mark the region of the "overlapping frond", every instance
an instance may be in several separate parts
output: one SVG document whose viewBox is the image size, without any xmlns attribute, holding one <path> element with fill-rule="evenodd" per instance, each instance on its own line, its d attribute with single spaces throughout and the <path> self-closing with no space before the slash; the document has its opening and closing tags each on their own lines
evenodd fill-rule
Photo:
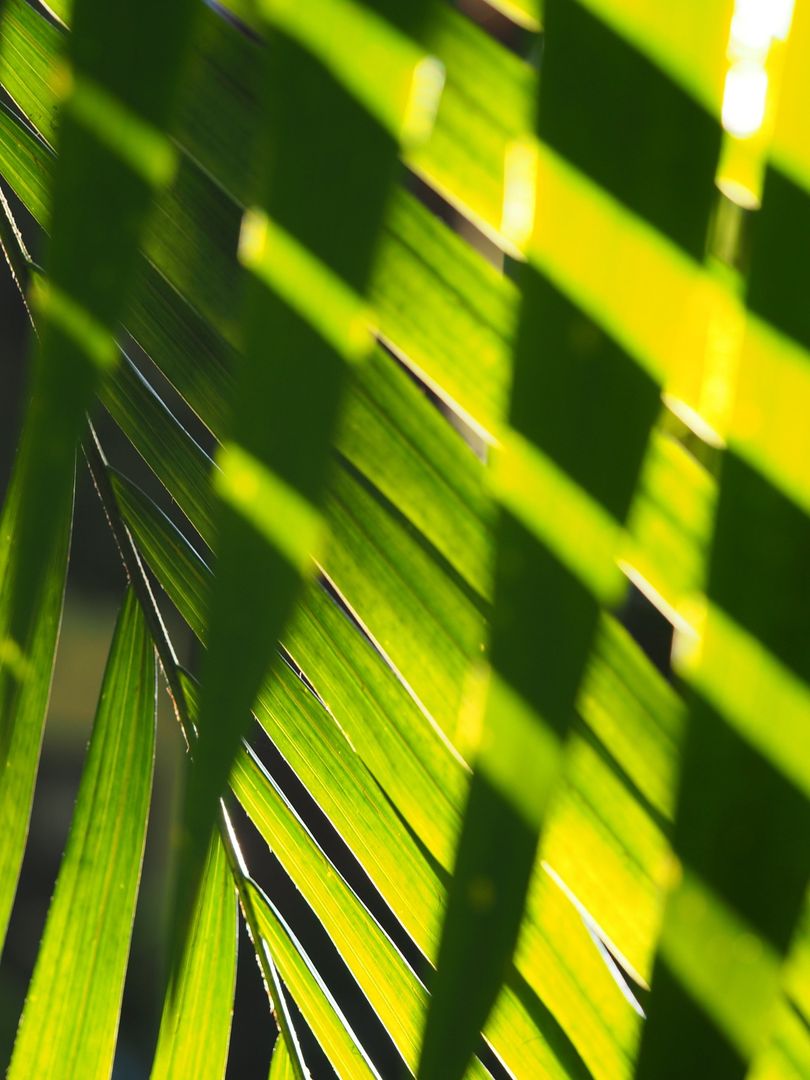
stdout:
<svg viewBox="0 0 810 1080">
<path fill-rule="evenodd" d="M 4 3 L 0 16 L 0 174 L 51 241 L 43 269 L 29 265 L 40 343 L 28 422 L 0 534 L 0 741 L 6 765 L 0 799 L 0 917 L 7 922 L 24 847 L 64 587 L 75 447 L 96 399 L 149 470 L 146 492 L 88 436 L 87 455 L 130 578 L 68 847 L 12 1060 L 12 1076 L 110 1074 L 148 804 L 152 730 L 144 713 L 154 643 L 189 747 L 178 895 L 179 944 L 166 995 L 152 1076 L 223 1076 L 228 1051 L 239 901 L 281 1033 L 270 1077 L 307 1076 L 305 1024 L 340 1077 L 386 1076 L 295 924 L 245 862 L 221 797 L 226 786 L 332 941 L 355 989 L 374 1009 L 403 1072 L 424 1077 L 497 1076 L 617 1079 L 632 1076 L 801 1076 L 809 1055 L 806 892 L 810 857 L 807 588 L 810 329 L 806 313 L 808 11 L 800 4 L 786 45 L 784 25 L 728 0 L 662 6 L 651 0 L 546 0 L 542 16 L 529 0 L 493 2 L 525 60 L 448 3 L 357 0 L 160 5 Z M 329 844 L 249 741 L 251 713 L 329 823 Z M 675 629 L 677 686 L 633 640 L 632 602 Z M 157 610 L 168 601 L 204 647 L 200 694 L 178 665 Z M 730 97 L 740 62 L 767 86 L 759 125 L 742 132 Z M 109 894 L 113 855 L 122 887 Z"/>
</svg>

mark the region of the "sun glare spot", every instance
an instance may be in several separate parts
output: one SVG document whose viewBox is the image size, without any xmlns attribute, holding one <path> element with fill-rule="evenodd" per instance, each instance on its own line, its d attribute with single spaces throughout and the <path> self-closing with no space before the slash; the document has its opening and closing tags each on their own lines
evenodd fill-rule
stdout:
<svg viewBox="0 0 810 1080">
<path fill-rule="evenodd" d="M 764 119 L 768 84 L 768 76 L 762 64 L 748 61 L 740 61 L 729 69 L 726 80 L 722 112 L 723 127 L 731 134 L 743 138 L 754 135 L 760 128 Z"/>
<path fill-rule="evenodd" d="M 729 53 L 735 58 L 758 56 L 761 60 L 766 56 L 773 39 L 784 41 L 787 37 L 791 23 L 793 7 L 793 0 L 736 0 L 731 26 Z"/>
<path fill-rule="evenodd" d="M 794 0 L 736 0 L 732 19 L 727 53 L 730 64 L 726 79 L 722 110 L 723 126 L 730 134 L 739 138 L 750 138 L 760 130 L 765 119 L 768 89 L 767 63 L 773 40 L 785 40 L 789 31 Z"/>
</svg>

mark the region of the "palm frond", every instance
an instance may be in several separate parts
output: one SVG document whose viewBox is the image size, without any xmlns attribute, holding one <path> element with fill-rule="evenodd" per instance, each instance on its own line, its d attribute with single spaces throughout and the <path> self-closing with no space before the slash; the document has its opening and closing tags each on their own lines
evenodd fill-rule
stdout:
<svg viewBox="0 0 810 1080">
<path fill-rule="evenodd" d="M 527 1077 L 804 1076 L 809 1056 L 807 891 L 810 854 L 807 627 L 809 329 L 804 301 L 808 186 L 806 5 L 798 5 L 792 30 L 729 0 L 663 6 L 650 0 L 547 0 L 502 0 L 477 5 L 377 0 L 160 5 L 6 1 L 0 12 L 0 174 L 49 240 L 43 268 L 33 264 L 6 202 L 2 243 L 18 279 L 28 275 L 39 334 L 26 426 L 0 532 L 0 700 L 5 773 L 0 795 L 0 921 L 5 932 L 22 862 L 62 605 L 71 526 L 74 454 L 79 436 L 130 581 L 65 856 L 12 1059 L 10 1076 L 110 1074 L 150 796 L 154 644 L 187 749 L 181 843 L 174 853 L 176 936 L 152 1076 L 225 1075 L 234 995 L 237 916 L 247 928 L 279 1031 L 270 1077 L 307 1077 L 313 1036 L 338 1077 L 403 1075 Z M 391 1044 L 383 1060 L 302 929 L 314 917 L 333 942 L 353 993 L 372 1010 Z M 289 910 L 239 849 L 241 829 L 254 829 L 300 898 Z M 767 105 L 754 135 L 734 135 L 733 80 L 756 69 Z M 161 611 L 171 609 L 202 645 L 201 688 L 181 669 Z M 675 671 L 632 638 L 638 611 L 675 635 Z M 132 455 L 112 454 L 84 416 L 97 401 Z"/>
</svg>

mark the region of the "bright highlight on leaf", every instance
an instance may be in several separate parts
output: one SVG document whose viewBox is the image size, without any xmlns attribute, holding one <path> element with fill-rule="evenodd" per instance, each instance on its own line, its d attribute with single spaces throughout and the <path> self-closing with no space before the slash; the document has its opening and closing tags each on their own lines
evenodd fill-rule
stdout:
<svg viewBox="0 0 810 1080">
<path fill-rule="evenodd" d="M 246 212 L 242 222 L 239 244 L 239 260 L 288 303 L 291 308 L 309 322 L 338 355 L 351 362 L 359 362 L 368 354 L 372 343 L 369 311 L 361 299 L 339 276 L 334 274 L 298 241 L 261 211 L 254 208 Z"/>
<path fill-rule="evenodd" d="M 617 600 L 623 591 L 616 561 L 623 538 L 622 527 L 607 511 L 540 450 L 514 431 L 507 431 L 493 454 L 491 477 L 492 490 L 499 502 L 535 533 L 602 602 L 609 604 Z"/>
<path fill-rule="evenodd" d="M 397 140 L 405 145 L 418 144 L 430 135 L 444 83 L 444 68 L 435 58 L 420 56 L 419 48 L 370 5 L 354 0 L 313 0 L 304 6 L 293 0 L 259 0 L 259 9 L 271 25 L 278 27 L 295 39 L 316 57 Z M 357 64 L 357 54 L 363 55 L 363 64 Z"/>
<path fill-rule="evenodd" d="M 301 573 L 318 556 L 322 541 L 323 525 L 318 511 L 297 492 L 235 443 L 225 445 L 218 456 L 218 470 L 214 475 L 214 486 L 219 495 L 247 520 Z"/>
<path fill-rule="evenodd" d="M 49 323 L 68 338 L 77 349 L 86 355 L 101 372 L 112 370 L 117 361 L 118 353 L 112 333 L 97 320 L 90 311 L 80 306 L 68 293 L 61 290 L 50 281 L 36 278 L 31 293 L 32 308 L 42 320 Z"/>
<path fill-rule="evenodd" d="M 75 78 L 68 67 L 55 75 L 57 96 L 62 99 L 62 107 L 69 115 L 102 143 L 112 153 L 122 158 L 132 170 L 157 189 L 164 187 L 173 178 L 177 161 L 176 150 L 166 135 L 140 117 L 101 86 L 86 78 Z"/>
</svg>

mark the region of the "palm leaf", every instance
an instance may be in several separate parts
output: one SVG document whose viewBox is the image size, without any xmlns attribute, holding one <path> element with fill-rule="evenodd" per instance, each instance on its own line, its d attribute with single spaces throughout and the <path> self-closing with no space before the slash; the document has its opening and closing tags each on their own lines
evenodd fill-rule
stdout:
<svg viewBox="0 0 810 1080">
<path fill-rule="evenodd" d="M 20 499 L 16 508 L 15 539 L 8 552 L 3 581 L 0 675 L 0 721 L 4 751 L 15 740 L 26 676 L 48 573 L 62 531 L 61 518 L 73 481 L 73 453 L 93 390 L 117 356 L 112 333 L 122 311 L 142 225 L 154 191 L 169 181 L 174 158 L 164 128 L 192 15 L 192 4 L 175 6 L 155 55 L 153 79 L 138 79 L 139 54 L 151 37 L 150 15 L 139 4 L 112 13 L 109 6 L 86 0 L 76 10 L 81 32 L 70 38 L 68 65 L 61 64 L 58 94 L 62 99 L 60 140 L 61 152 L 53 184 L 53 235 L 48 255 L 49 275 L 34 292 L 40 329 L 34 363 L 30 402 L 15 469 L 20 489 L 38 491 L 38 499 Z M 13 42 L 6 45 L 3 69 L 25 70 L 13 59 Z M 74 200 L 72 192 L 84 188 L 97 194 L 93 200 Z M 134 35 L 122 50 L 119 18 Z M 28 52 L 41 67 L 42 52 L 34 47 Z M 53 118 L 43 113 L 37 117 L 43 125 Z"/>
<path fill-rule="evenodd" d="M 45 568 L 41 606 L 31 629 L 32 646 L 28 661 L 29 673 L 17 702 L 15 723 L 3 745 L 6 764 L 0 789 L 0 926 L 0 938 L 4 942 L 26 845 L 28 825 L 61 617 L 72 515 L 73 493 L 72 484 L 64 494 L 63 504 L 55 515 L 56 536 L 49 563 Z M 20 480 L 16 477 L 7 495 L 0 523 L 0 580 L 4 577 L 9 564 L 9 551 L 15 529 Z"/>
<path fill-rule="evenodd" d="M 804 93 L 800 59 L 810 40 L 810 23 L 805 10 L 797 11 L 785 76 L 785 111 L 778 114 L 745 299 L 752 313 L 742 346 L 738 393 L 722 475 L 698 650 L 682 650 L 684 674 L 691 687 L 690 718 L 680 785 L 675 847 L 683 867 L 669 899 L 656 969 L 658 985 L 639 1065 L 641 1075 L 661 1075 L 661 1062 L 675 1072 L 698 1060 L 717 1071 L 742 1071 L 765 1046 L 794 931 L 804 906 L 810 851 L 808 844 L 810 779 L 806 721 L 810 672 L 803 649 L 796 647 L 806 605 L 791 588 L 810 535 L 806 481 L 797 486 L 791 467 L 777 466 L 786 435 L 764 423 L 749 429 L 743 418 L 750 408 L 752 384 L 762 378 L 762 363 L 784 390 L 777 343 L 763 349 L 758 339 L 777 330 L 806 349 L 810 338 L 773 283 L 774 255 L 789 259 L 794 274 L 806 274 L 807 264 L 786 223 L 807 208 L 806 177 L 786 176 L 783 153 L 796 135 L 793 102 Z M 676 1014 L 684 1042 L 675 1039 L 671 1014 Z M 770 709 L 781 718 L 778 727 L 769 722 Z M 790 429 L 791 413 L 785 410 L 781 423 Z"/>
<path fill-rule="evenodd" d="M 98 1077 L 111 1075 L 120 1007 L 141 867 L 153 773 L 155 726 L 155 669 L 153 648 L 133 593 L 128 593 L 116 628 L 70 832 L 39 955 L 19 1027 L 9 1075 L 16 1078 L 61 1076 Z"/>
<path fill-rule="evenodd" d="M 195 1076 L 219 1080 L 225 1073 L 231 1024 L 236 966 L 237 920 L 236 892 L 221 839 L 216 835 L 211 844 L 190 929 L 189 946 L 177 985 L 171 987 L 165 1002 L 158 1041 L 151 1073 L 152 1080 L 174 1080 L 192 1071 Z"/>
<path fill-rule="evenodd" d="M 622 349 L 601 296 L 578 291 L 586 275 L 561 269 L 579 245 L 567 235 L 565 256 L 554 251 L 555 219 L 570 221 L 566 199 L 577 188 L 576 169 L 604 188 L 604 216 L 614 198 L 665 230 L 687 252 L 696 250 L 707 229 L 720 131 L 647 62 L 577 5 L 547 5 L 545 14 L 548 39 L 540 80 L 538 184 L 543 194 L 529 243 L 530 270 L 524 275 L 522 316 L 516 343 L 510 426 L 494 482 L 503 509 L 499 529 L 491 664 L 478 754 L 457 855 L 420 1071 L 425 1077 L 459 1075 L 495 998 L 517 938 L 539 835 L 602 603 L 614 603 L 620 528 L 627 513 L 657 405 L 657 389 L 642 357 Z M 665 110 L 673 130 L 672 153 L 681 153 L 682 182 L 677 194 L 659 179 L 673 164 L 650 135 Z M 641 266 L 628 234 L 611 236 L 613 259 L 640 281 Z M 633 141 L 625 139 L 620 168 L 613 147 L 629 113 L 632 117 Z M 714 52 L 718 41 L 704 33 L 694 50 Z M 536 613 L 542 606 L 555 613 L 551 621 L 538 627 Z"/>
<path fill-rule="evenodd" d="M 410 1073 L 439 1074 L 583 1077 L 681 1074 L 696 1056 L 714 1061 L 713 1075 L 800 1076 L 807 1056 L 806 795 L 801 569 L 807 507 L 802 409 L 807 389 L 799 229 L 804 207 L 803 22 L 795 28 L 750 270 L 717 265 L 741 254 L 724 224 L 738 219 L 713 193 L 714 169 L 760 169 L 771 121 L 752 144 L 720 135 L 730 4 L 548 3 L 539 71 L 440 0 L 407 11 L 386 1 L 196 5 L 190 62 L 178 81 L 181 39 L 190 35 L 191 3 L 164 41 L 166 70 L 151 90 L 136 87 L 129 60 L 109 77 L 161 101 L 151 128 L 106 128 L 98 94 L 84 102 L 97 156 L 64 152 L 54 71 L 65 44 L 81 58 L 113 25 L 57 0 L 50 21 L 24 0 L 7 0 L 0 16 L 0 80 L 14 105 L 0 104 L 0 172 L 68 261 L 70 283 L 95 250 L 69 244 L 71 221 L 93 212 L 91 197 L 61 211 L 64 175 L 123 154 L 121 197 L 166 140 L 170 82 L 178 82 L 174 178 L 142 193 L 126 231 L 91 221 L 102 254 L 120 260 L 102 325 L 106 350 L 123 320 L 107 375 L 75 383 L 71 409 L 33 442 L 61 447 L 64 478 L 86 406 L 95 394 L 159 483 L 147 495 L 108 464 L 95 435 L 86 455 L 190 747 L 179 906 L 189 912 L 164 1007 L 154 1075 L 224 1074 L 234 974 L 233 898 L 237 895 L 281 1034 L 270 1075 L 307 1076 L 303 1019 L 341 1077 L 385 1074 L 298 931 L 295 915 L 253 881 L 219 797 L 225 782 L 325 930 Z M 22 854 L 64 581 L 69 496 L 40 508 L 22 468 L 4 512 L 4 623 L 35 675 L 9 697 L 15 728 L 9 763 L 23 812 L 8 813 L 8 905 Z M 615 616 L 624 575 L 677 626 L 679 644 L 698 634 L 698 662 L 683 668 L 688 694 L 664 680 Z M 179 667 L 144 569 L 203 644 L 201 740 L 192 722 L 196 693 Z M 261 759 L 262 741 L 241 743 L 251 712 L 335 832 L 328 845 Z M 524 55 L 541 55 L 535 4 L 506 0 L 493 6 L 522 27 Z M 446 74 L 433 125 L 407 105 L 414 85 L 427 92 L 438 70 Z M 60 528 L 17 550 L 17 508 Z M 34 272 L 39 293 L 64 283 L 58 261 L 47 277 L 12 250 L 18 273 Z M 664 910 L 675 854 L 685 869 Z M 363 330 L 363 363 L 344 366 L 355 354 L 354 324 Z M 524 251 L 528 264 L 516 275 L 499 267 Z M 108 994 L 104 1023 L 117 1025 L 118 997 Z M 721 784 L 711 770 L 716 760 L 737 763 Z M 706 593 L 705 622 L 683 603 Z M 729 815 L 746 823 L 729 845 Z M 729 664 L 756 677 L 727 679 Z M 785 726 L 761 722 L 770 708 Z"/>
</svg>

